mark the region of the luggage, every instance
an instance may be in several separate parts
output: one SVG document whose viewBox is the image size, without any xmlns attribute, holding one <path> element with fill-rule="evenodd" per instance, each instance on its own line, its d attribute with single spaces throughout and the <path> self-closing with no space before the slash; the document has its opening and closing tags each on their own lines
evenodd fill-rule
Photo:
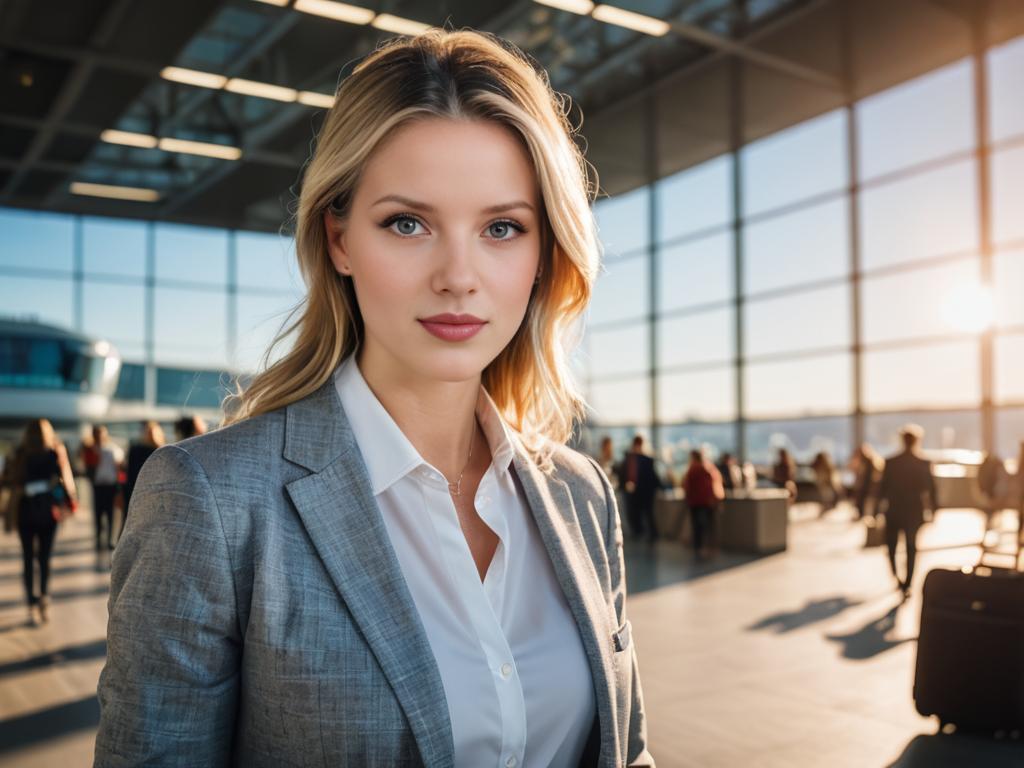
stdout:
<svg viewBox="0 0 1024 768">
<path fill-rule="evenodd" d="M 1013 568 L 979 567 L 956 570 L 935 569 L 929 572 L 925 578 L 913 693 L 917 711 L 924 716 L 937 715 L 941 729 L 951 723 L 961 730 L 992 734 L 1024 731 L 1024 574 Z"/>
<path fill-rule="evenodd" d="M 885 515 L 876 515 L 872 516 L 864 516 L 863 521 L 865 526 L 866 532 L 865 548 L 877 547 L 885 545 Z"/>
</svg>

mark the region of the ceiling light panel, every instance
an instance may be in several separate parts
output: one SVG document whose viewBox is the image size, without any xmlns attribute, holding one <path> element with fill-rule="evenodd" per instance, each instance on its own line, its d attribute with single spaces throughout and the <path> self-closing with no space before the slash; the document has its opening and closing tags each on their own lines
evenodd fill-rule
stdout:
<svg viewBox="0 0 1024 768">
<path fill-rule="evenodd" d="M 154 136 L 143 134 L 110 129 L 106 129 L 100 135 L 100 139 L 105 142 L 115 144 L 145 148 L 155 148 L 158 143 L 158 139 Z"/>
<path fill-rule="evenodd" d="M 161 77 L 171 81 L 213 89 L 222 89 L 228 80 L 225 76 L 177 67 L 165 67 L 161 72 Z"/>
<path fill-rule="evenodd" d="M 242 149 L 226 145 L 171 138 L 161 138 L 158 145 L 161 150 L 212 157 L 220 159 L 237 160 L 242 156 Z"/>
<path fill-rule="evenodd" d="M 285 102 L 292 102 L 296 100 L 297 93 L 295 89 L 238 78 L 230 78 L 224 87 L 226 91 Z"/>
<path fill-rule="evenodd" d="M 373 10 L 338 2 L 331 0 L 297 0 L 294 6 L 295 10 L 353 24 L 364 25 L 369 24 L 376 14 Z"/>
<path fill-rule="evenodd" d="M 626 28 L 653 36 L 663 36 L 669 32 L 670 26 L 666 21 L 607 5 L 598 5 L 592 12 L 593 18 L 603 22 Z"/>
<path fill-rule="evenodd" d="M 297 100 L 304 105 L 328 109 L 333 106 L 335 100 L 333 95 L 326 94 L 308 91 L 300 91 L 297 96 Z"/>
<path fill-rule="evenodd" d="M 594 3 L 589 0 L 533 0 L 538 4 L 582 15 L 587 15 L 591 13 L 594 8 Z"/>
<path fill-rule="evenodd" d="M 151 189 L 108 185 L 80 182 L 72 182 L 69 189 L 72 194 L 144 202 L 156 202 L 160 196 L 159 192 Z"/>
<path fill-rule="evenodd" d="M 430 28 L 431 25 L 400 17 L 389 14 L 380 14 L 373 19 L 372 26 L 379 29 L 397 34 L 414 36 L 420 34 Z"/>
</svg>

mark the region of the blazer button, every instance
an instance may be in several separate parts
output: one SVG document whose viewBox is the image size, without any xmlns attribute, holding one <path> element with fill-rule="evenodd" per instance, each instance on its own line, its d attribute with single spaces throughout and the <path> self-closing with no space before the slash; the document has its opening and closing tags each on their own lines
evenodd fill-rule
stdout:
<svg viewBox="0 0 1024 768">
<path fill-rule="evenodd" d="M 500 671 L 503 678 L 509 678 L 512 672 L 512 666 L 508 663 L 504 663 L 501 667 Z"/>
</svg>

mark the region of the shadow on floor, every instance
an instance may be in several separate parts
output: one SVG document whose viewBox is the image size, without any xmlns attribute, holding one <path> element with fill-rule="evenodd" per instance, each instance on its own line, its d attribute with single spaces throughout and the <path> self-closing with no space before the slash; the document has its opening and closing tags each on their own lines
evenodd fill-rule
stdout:
<svg viewBox="0 0 1024 768">
<path fill-rule="evenodd" d="M 106 643 L 104 639 L 62 648 L 50 652 L 0 666 L 0 679 L 9 676 L 32 670 L 57 666 L 68 662 L 89 661 L 106 658 Z"/>
<path fill-rule="evenodd" d="M 842 645 L 842 657 L 852 660 L 866 660 L 908 642 L 916 642 L 916 638 L 907 638 L 887 639 L 886 635 L 894 629 L 897 614 L 903 603 L 894 606 L 880 617 L 869 621 L 861 628 L 853 632 L 845 634 L 829 634 L 824 636 L 828 640 Z"/>
<path fill-rule="evenodd" d="M 697 559 L 691 551 L 677 541 L 659 541 L 653 544 L 646 541 L 627 537 L 624 542 L 624 553 L 628 594 L 636 594 L 697 579 L 751 563 L 764 558 L 778 556 L 783 553 L 763 555 L 721 552 L 711 558 Z"/>
<path fill-rule="evenodd" d="M 79 598 L 93 597 L 105 595 L 109 593 L 109 585 L 103 584 L 90 588 L 80 589 L 62 590 L 49 593 L 53 603 L 63 602 Z M 22 607 L 26 605 L 25 597 L 22 597 L 17 599 L 0 601 L 0 610 Z"/>
<path fill-rule="evenodd" d="M 749 632 L 774 628 L 777 634 L 783 634 L 800 628 L 807 625 L 832 618 L 845 610 L 862 604 L 862 600 L 852 600 L 845 596 L 837 596 L 813 600 L 808 601 L 803 608 L 788 612 L 781 612 L 767 616 L 746 628 Z"/>
<path fill-rule="evenodd" d="M 1001 768 L 1020 768 L 1024 763 L 1024 741 L 1000 741 L 956 734 L 948 735 L 917 735 L 906 747 L 901 755 L 886 768 L 964 768 L 968 767 Z"/>
<path fill-rule="evenodd" d="M 96 571 L 96 567 L 93 565 L 79 564 L 81 565 L 73 565 L 57 567 L 51 567 L 50 572 L 50 577 L 63 576 L 87 573 L 92 573 Z M 20 583 L 23 578 L 22 572 L 20 571 L 0 575 L 0 583 L 7 582 L 15 582 Z"/>
<path fill-rule="evenodd" d="M 30 747 L 82 730 L 94 730 L 99 726 L 100 712 L 98 701 L 94 695 L 83 699 L 0 722 L 0 755 Z"/>
</svg>

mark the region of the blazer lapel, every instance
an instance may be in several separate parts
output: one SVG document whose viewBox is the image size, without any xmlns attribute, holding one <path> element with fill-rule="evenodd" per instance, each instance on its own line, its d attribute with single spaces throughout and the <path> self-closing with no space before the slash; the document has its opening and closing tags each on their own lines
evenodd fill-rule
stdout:
<svg viewBox="0 0 1024 768">
<path fill-rule="evenodd" d="M 287 491 L 326 569 L 378 661 L 406 715 L 424 763 L 431 766 L 454 766 L 453 739 L 443 684 L 424 629 L 370 487 L 367 471 L 334 387 L 332 378 L 319 391 L 287 407 L 285 458 L 310 469 L 313 473 L 287 484 Z"/>
<path fill-rule="evenodd" d="M 614 764 L 618 755 L 614 701 L 614 678 L 610 648 L 613 629 L 609 623 L 609 610 L 603 599 L 603 591 L 591 563 L 570 492 L 564 483 L 542 473 L 517 441 L 513 465 L 560 585 L 577 624 L 588 659 L 594 684 L 600 730 L 601 752 L 604 760 Z"/>
</svg>

